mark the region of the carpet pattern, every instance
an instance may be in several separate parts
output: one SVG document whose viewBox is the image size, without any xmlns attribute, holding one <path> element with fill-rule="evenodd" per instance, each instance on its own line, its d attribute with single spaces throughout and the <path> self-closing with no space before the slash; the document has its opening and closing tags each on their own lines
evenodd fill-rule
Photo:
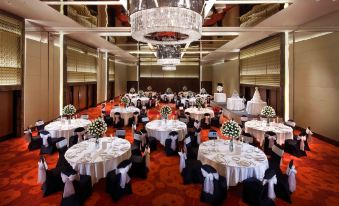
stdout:
<svg viewBox="0 0 339 206">
<path fill-rule="evenodd" d="M 37 184 L 37 164 L 39 157 L 39 151 L 35 151 L 29 152 L 24 137 L 18 137 L 6 141 L 0 142 L 0 205 L 20 205 L 51 206 L 60 205 L 62 194 L 61 192 L 54 194 L 44 198 L 39 184 Z M 293 158 L 297 171 L 297 187 L 296 191 L 292 196 L 293 205 L 339 205 L 339 173 L 337 172 L 339 168 L 339 148 L 324 142 L 313 137 L 310 146 L 312 151 L 307 153 L 307 157 L 297 158 L 285 153 L 283 158 L 282 169 L 284 172 L 289 161 Z M 189 206 L 207 205 L 199 201 L 200 195 L 201 185 L 184 185 L 179 172 L 179 157 L 167 157 L 163 151 L 163 147 L 159 146 L 157 151 L 151 153 L 150 171 L 146 180 L 138 179 L 132 179 L 133 194 L 122 198 L 118 203 L 114 203 L 114 205 L 142 206 L 173 206 L 171 205 L 180 206 L 184 205 Z M 105 181 L 101 180 L 100 182 L 94 185 L 93 193 L 87 201 L 85 205 L 95 205 L 99 206 L 113 205 L 113 203 L 109 195 L 105 193 Z M 241 199 L 242 187 L 240 183 L 237 187 L 231 187 L 228 191 L 228 196 L 223 205 L 239 206 L 246 205 Z M 54 167 L 58 158 L 58 153 L 45 156 L 50 169 Z M 90 119 L 100 116 L 100 106 L 82 112 L 90 115 Z M 154 119 L 159 114 L 158 109 L 153 109 L 149 111 L 150 119 Z M 132 142 L 132 133 L 131 128 L 126 128 L 127 132 L 126 139 Z M 206 141 L 208 130 L 203 130 L 202 135 L 202 140 Z M 275 204 L 280 206 L 289 204 L 277 199 Z M 115 131 L 110 127 L 107 134 L 111 134 Z M 110 110 L 111 105 L 109 103 L 106 111 Z"/>
</svg>

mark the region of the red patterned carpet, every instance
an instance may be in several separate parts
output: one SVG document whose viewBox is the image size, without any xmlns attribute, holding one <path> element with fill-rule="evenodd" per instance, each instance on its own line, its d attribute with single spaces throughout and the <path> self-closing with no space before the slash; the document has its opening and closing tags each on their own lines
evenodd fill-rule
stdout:
<svg viewBox="0 0 339 206">
<path fill-rule="evenodd" d="M 28 205 L 41 206 L 45 206 L 60 205 L 62 192 L 43 198 L 40 185 L 37 184 L 37 163 L 39 156 L 39 151 L 29 152 L 24 138 L 20 137 L 11 139 L 0 143 L 0 205 L 17 205 L 24 206 Z M 308 156 L 299 159 L 284 153 L 282 170 L 285 171 L 287 165 L 290 160 L 294 158 L 297 171 L 297 190 L 292 196 L 293 205 L 339 205 L 339 148 L 314 138 L 310 145 L 312 151 L 307 153 Z M 119 202 L 114 205 L 135 206 L 139 205 L 146 206 L 154 205 L 155 206 L 178 206 L 205 205 L 199 199 L 201 189 L 201 185 L 183 185 L 181 177 L 179 173 L 179 157 L 166 157 L 161 147 L 158 147 L 158 151 L 151 153 L 151 168 L 147 180 L 136 179 L 132 179 L 133 195 L 123 197 Z M 87 200 L 86 205 L 99 205 L 97 206 L 113 205 L 112 201 L 110 197 L 105 192 L 105 182 L 101 180 L 98 184 L 94 185 L 92 196 Z M 245 205 L 241 199 L 241 185 L 230 188 L 228 192 L 228 198 L 224 201 L 224 205 L 236 206 L 239 205 Z M 50 168 L 54 167 L 58 158 L 57 152 L 51 156 L 46 156 L 47 161 Z M 92 118 L 99 116 L 101 108 L 97 107 L 85 111 Z M 159 113 L 154 109 L 150 111 L 151 120 Z M 130 142 L 132 139 L 131 128 L 127 130 L 127 138 Z M 289 205 L 280 200 L 276 200 L 276 205 Z M 207 130 L 202 132 L 203 140 L 207 139 Z M 109 129 L 108 134 L 112 133 L 114 129 Z"/>
</svg>

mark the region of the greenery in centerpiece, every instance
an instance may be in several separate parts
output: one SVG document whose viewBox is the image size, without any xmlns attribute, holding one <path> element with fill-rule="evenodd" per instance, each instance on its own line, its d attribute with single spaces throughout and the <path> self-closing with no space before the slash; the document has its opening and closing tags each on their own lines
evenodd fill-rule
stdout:
<svg viewBox="0 0 339 206">
<path fill-rule="evenodd" d="M 199 109 L 200 108 L 204 105 L 205 101 L 206 100 L 202 97 L 197 97 L 196 100 L 196 105 Z"/>
<path fill-rule="evenodd" d="M 125 104 L 126 107 L 130 102 L 130 101 L 129 97 L 125 96 L 121 97 L 121 103 Z"/>
<path fill-rule="evenodd" d="M 141 97 L 144 97 L 145 95 L 144 91 L 143 90 L 139 90 L 138 94 L 140 98 Z"/>
<path fill-rule="evenodd" d="M 160 109 L 160 113 L 163 118 L 167 119 L 168 118 L 168 114 L 169 116 L 172 112 L 172 111 L 171 107 L 170 107 L 166 105 L 165 105 Z"/>
<path fill-rule="evenodd" d="M 188 98 L 189 98 L 193 97 L 193 92 L 192 91 L 188 91 L 187 94 Z"/>
<path fill-rule="evenodd" d="M 261 111 L 261 115 L 265 117 L 270 118 L 274 117 L 276 114 L 274 109 L 272 108 L 274 107 L 268 106 L 264 106 Z"/>
<path fill-rule="evenodd" d="M 107 125 L 104 120 L 100 117 L 96 119 L 89 124 L 88 129 L 89 134 L 94 136 L 96 137 L 100 137 L 104 135 L 107 130 Z"/>
<path fill-rule="evenodd" d="M 173 93 L 171 88 L 167 88 L 166 90 L 166 94 L 172 94 Z"/>
<path fill-rule="evenodd" d="M 63 109 L 63 115 L 67 116 L 71 116 L 75 114 L 76 113 L 76 109 L 74 105 L 70 104 L 68 105 L 66 105 Z"/>
<path fill-rule="evenodd" d="M 233 120 L 229 120 L 229 121 L 223 123 L 220 129 L 221 133 L 225 136 L 231 137 L 232 139 L 237 138 L 239 138 L 241 134 L 242 129 L 241 128 L 238 124 L 238 123 Z"/>
</svg>

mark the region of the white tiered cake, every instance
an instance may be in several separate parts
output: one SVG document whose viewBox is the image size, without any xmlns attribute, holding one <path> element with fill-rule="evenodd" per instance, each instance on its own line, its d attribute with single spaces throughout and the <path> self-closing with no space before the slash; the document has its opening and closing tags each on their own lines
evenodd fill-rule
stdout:
<svg viewBox="0 0 339 206">
<path fill-rule="evenodd" d="M 248 114 L 255 115 L 259 115 L 261 111 L 262 108 L 268 104 L 262 100 L 259 92 L 257 86 L 255 89 L 255 92 L 251 101 L 248 101 L 247 104 L 246 110 Z"/>
<path fill-rule="evenodd" d="M 251 102 L 259 103 L 264 101 L 261 100 L 261 98 L 260 94 L 258 88 L 259 87 L 255 87 L 255 92 L 252 99 L 251 98 Z"/>
</svg>

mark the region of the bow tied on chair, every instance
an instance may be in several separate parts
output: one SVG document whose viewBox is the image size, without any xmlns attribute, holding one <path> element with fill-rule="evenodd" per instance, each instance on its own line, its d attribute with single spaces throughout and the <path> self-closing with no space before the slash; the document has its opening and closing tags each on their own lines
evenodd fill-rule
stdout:
<svg viewBox="0 0 339 206">
<path fill-rule="evenodd" d="M 271 135 L 268 136 L 269 144 L 269 148 L 272 148 L 274 144 L 274 143 L 277 139 L 275 135 L 271 136 Z"/>
<path fill-rule="evenodd" d="M 150 168 L 150 151 L 151 153 L 149 146 L 146 146 L 144 154 L 145 155 L 146 163 L 146 167 L 149 168 Z"/>
<path fill-rule="evenodd" d="M 47 147 L 49 146 L 48 139 L 51 135 L 49 134 L 40 134 L 40 136 L 42 139 L 43 144 L 46 148 Z"/>
<path fill-rule="evenodd" d="M 45 183 L 46 179 L 46 171 L 48 168 L 47 164 L 41 160 L 38 163 L 38 183 L 43 184 Z"/>
<path fill-rule="evenodd" d="M 268 197 L 273 200 L 277 197 L 276 196 L 274 189 L 274 185 L 277 184 L 277 179 L 275 174 L 274 176 L 269 179 L 264 179 L 263 181 L 263 185 L 269 184 L 268 185 Z"/>
<path fill-rule="evenodd" d="M 209 173 L 202 168 L 201 167 L 201 171 L 204 178 L 204 182 L 203 191 L 209 194 L 213 195 L 214 193 L 214 179 L 219 180 L 219 174 L 217 173 Z"/>
<path fill-rule="evenodd" d="M 177 147 L 176 142 L 176 141 L 178 137 L 177 135 L 173 136 L 169 136 L 169 137 L 172 141 L 171 142 L 171 148 L 174 152 L 176 149 L 176 145 Z"/>
<path fill-rule="evenodd" d="M 300 140 L 300 150 L 304 151 L 305 149 L 305 141 L 307 140 L 306 136 L 298 136 L 298 138 L 296 139 Z"/>
<path fill-rule="evenodd" d="M 186 153 L 182 152 L 178 152 L 178 153 L 180 157 L 179 170 L 181 174 L 182 170 L 186 167 L 185 161 L 187 158 L 187 157 Z"/>
<path fill-rule="evenodd" d="M 195 121 L 194 124 L 194 126 L 196 129 L 200 128 L 200 122 L 199 121 Z"/>
<path fill-rule="evenodd" d="M 61 173 L 61 176 L 62 180 L 65 184 L 64 188 L 63 197 L 64 198 L 70 197 L 71 195 L 75 194 L 75 190 L 74 188 L 73 181 L 78 179 L 78 174 L 74 174 L 69 176 L 65 175 L 67 174 Z"/>
<path fill-rule="evenodd" d="M 130 179 L 129 175 L 128 174 L 129 169 L 130 169 L 132 164 L 127 165 L 126 167 L 117 169 L 116 175 L 117 174 L 121 173 L 119 174 L 121 174 L 121 179 L 120 184 L 121 188 L 125 188 L 126 184 L 129 183 Z"/>
<path fill-rule="evenodd" d="M 290 166 L 292 167 L 287 167 L 286 174 L 288 175 L 288 179 L 289 187 L 290 192 L 294 192 L 296 189 L 296 180 L 295 175 L 297 174 L 297 170 L 296 170 L 294 165 Z"/>
</svg>

